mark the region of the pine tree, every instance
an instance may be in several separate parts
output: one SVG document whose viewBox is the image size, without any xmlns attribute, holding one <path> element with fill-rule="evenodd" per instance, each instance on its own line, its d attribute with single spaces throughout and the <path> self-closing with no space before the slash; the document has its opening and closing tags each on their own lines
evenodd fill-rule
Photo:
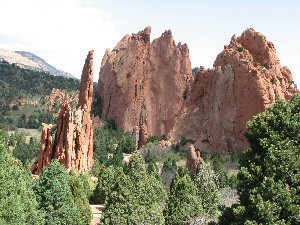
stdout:
<svg viewBox="0 0 300 225">
<path fill-rule="evenodd" d="M 230 209 L 226 210 L 220 220 L 222 224 L 228 224 L 229 220 L 233 224 L 263 224 L 267 225 L 276 224 L 300 224 L 300 124 L 300 94 L 295 94 L 289 103 L 281 100 L 277 101 L 274 106 L 268 109 L 264 112 L 254 117 L 252 121 L 247 124 L 248 132 L 247 137 L 251 147 L 243 154 L 243 158 L 240 163 L 241 167 L 238 177 L 238 191 L 240 195 L 240 204 L 235 205 Z"/>
<path fill-rule="evenodd" d="M 7 225 L 13 224 L 36 225 L 44 224 L 43 218 L 43 214 L 38 210 L 38 204 L 35 197 L 34 193 L 32 190 L 32 179 L 29 172 L 25 171 L 21 163 L 14 159 L 9 151 L 6 143 L 3 143 L 3 139 L 1 137 L 0 141 L 0 161 L 0 224 Z"/>
<path fill-rule="evenodd" d="M 103 214 L 102 221 L 103 224 L 112 224 L 116 225 L 120 224 L 164 224 L 164 219 L 161 206 L 163 205 L 166 197 L 166 194 L 162 184 L 156 177 L 147 173 L 144 160 L 139 156 L 133 156 L 130 161 L 128 168 L 128 173 L 120 176 L 118 181 L 109 195 L 106 204 L 106 208 Z"/>
<path fill-rule="evenodd" d="M 40 207 L 45 213 L 45 224 L 54 225 L 65 225 L 69 224 L 76 225 L 83 224 L 81 219 L 81 215 L 79 210 L 76 205 L 70 188 L 68 184 L 68 175 L 64 167 L 57 161 L 52 161 L 50 165 L 44 168 L 40 177 L 37 181 L 35 188 L 35 190 Z"/>
<path fill-rule="evenodd" d="M 93 201 L 96 203 L 100 204 L 104 204 L 114 187 L 120 177 L 123 177 L 124 173 L 122 167 L 119 167 L 109 166 L 102 171 L 98 178 L 98 182 L 96 187 L 94 191 Z"/>
<path fill-rule="evenodd" d="M 171 225 L 183 225 L 187 223 L 191 219 L 198 216 L 201 216 L 203 213 L 202 205 L 200 199 L 197 194 L 197 189 L 194 184 L 187 170 L 182 168 L 179 168 L 171 184 L 170 191 L 169 200 L 168 198 L 167 206 L 164 212 L 165 217 L 166 221 L 166 224 Z"/>
<path fill-rule="evenodd" d="M 196 175 L 195 174 L 194 181 L 195 185 L 197 188 L 197 193 L 201 200 L 203 208 L 206 214 L 212 215 L 216 215 L 218 211 L 221 204 L 221 195 L 218 188 L 217 183 L 217 178 L 209 163 L 201 163 L 203 164 L 199 164 Z"/>
<path fill-rule="evenodd" d="M 85 188 L 84 190 L 84 185 L 81 178 L 79 174 L 78 174 L 73 171 L 71 171 L 68 177 L 68 183 L 70 187 L 72 194 L 74 198 L 74 201 L 77 207 L 80 212 L 81 216 L 81 220 L 83 221 L 83 224 L 90 224 L 91 218 L 92 220 L 92 215 L 91 208 L 89 204 L 88 197 L 87 199 Z"/>
</svg>

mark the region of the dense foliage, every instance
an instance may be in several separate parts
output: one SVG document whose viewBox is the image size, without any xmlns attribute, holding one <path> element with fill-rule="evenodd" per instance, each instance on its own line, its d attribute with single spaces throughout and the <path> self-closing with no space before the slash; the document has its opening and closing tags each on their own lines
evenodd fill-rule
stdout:
<svg viewBox="0 0 300 225">
<path fill-rule="evenodd" d="M 218 179 L 216 175 L 212 169 L 209 163 L 203 163 L 198 165 L 196 176 L 195 174 L 194 181 L 195 185 L 197 188 L 197 193 L 201 200 L 203 208 L 206 214 L 211 215 L 216 215 L 219 210 L 219 208 L 221 204 L 221 197 L 218 186 L 217 185 L 217 179 Z"/>
<path fill-rule="evenodd" d="M 39 204 L 40 208 L 45 214 L 45 224 L 53 224 L 60 225 L 71 224 L 75 225 L 84 224 L 84 221 L 82 221 L 82 216 L 79 210 L 76 205 L 69 185 L 68 184 L 68 176 L 67 172 L 63 166 L 57 161 L 52 161 L 51 164 L 43 169 L 42 174 L 38 180 L 35 186 L 35 190 Z"/>
<path fill-rule="evenodd" d="M 107 167 L 111 165 L 116 166 L 123 166 L 123 153 L 130 153 L 135 150 L 135 145 L 132 134 L 124 133 L 121 131 L 116 129 L 113 122 L 107 120 L 106 126 L 102 127 L 98 127 L 94 129 L 94 155 L 95 163 L 93 171 L 94 176 L 95 174 L 97 177 L 102 166 Z"/>
<path fill-rule="evenodd" d="M 21 140 L 17 141 L 15 147 L 13 151 L 13 155 L 21 161 L 25 166 L 29 166 L 30 167 L 37 156 L 38 156 L 40 148 L 40 141 L 32 137 L 31 136 L 29 143 L 25 143 L 27 142 L 25 140 Z"/>
<path fill-rule="evenodd" d="M 162 211 L 162 206 L 166 198 L 166 194 L 161 181 L 151 174 L 146 172 L 146 166 L 143 160 L 140 156 L 133 156 L 130 161 L 128 168 L 126 168 L 126 173 L 120 174 L 118 180 L 114 185 L 107 197 L 106 208 L 101 219 L 103 224 L 149 224 L 149 220 L 153 224 L 164 224 L 164 219 Z"/>
<path fill-rule="evenodd" d="M 123 171 L 122 167 L 115 167 L 111 165 L 112 166 L 106 167 L 108 168 L 103 168 L 98 178 L 98 182 L 96 187 L 94 191 L 93 202 L 100 204 L 105 204 L 105 202 L 110 195 L 115 185 L 124 174 Z"/>
<path fill-rule="evenodd" d="M 77 207 L 80 212 L 82 224 L 90 224 L 92 217 L 91 207 L 90 207 L 87 195 L 82 178 L 80 175 L 73 171 L 72 170 L 69 174 L 68 179 L 68 183 L 70 187 L 72 194 L 74 198 L 74 201 Z"/>
<path fill-rule="evenodd" d="M 275 224 L 300 224 L 300 123 L 300 94 L 295 94 L 289 103 L 281 100 L 277 101 L 274 106 L 268 109 L 264 112 L 254 117 L 254 119 L 246 125 L 249 131 L 247 135 L 250 145 L 249 149 L 245 151 L 244 156 L 240 163 L 241 167 L 238 177 L 238 191 L 240 195 L 240 204 L 233 206 L 231 209 L 227 209 L 221 219 L 221 224 L 226 224 L 230 221 L 231 224 L 264 224 L 268 225 Z"/>
<path fill-rule="evenodd" d="M 197 194 L 197 189 L 192 180 L 187 170 L 180 167 L 177 172 L 176 175 L 171 184 L 169 197 L 166 208 L 164 212 L 166 224 L 171 225 L 183 225 L 187 223 L 191 219 L 197 216 L 203 215 L 203 210 L 201 200 Z"/>
<path fill-rule="evenodd" d="M 21 94 L 26 93 L 34 95 L 36 94 L 45 95 L 50 94 L 53 88 L 73 90 L 79 90 L 80 84 L 79 80 L 72 78 L 68 78 L 60 76 L 53 76 L 45 72 L 41 71 L 36 71 L 28 69 L 24 69 L 17 66 L 13 64 L 6 63 L 5 61 L 0 61 L 0 76 L 1 86 L 5 87 L 5 90 L 2 90 L 1 97 L 12 97 L 17 96 L 17 92 Z"/>
<path fill-rule="evenodd" d="M 71 78 L 67 78 L 59 76 L 53 76 L 45 72 L 26 69 L 21 68 L 13 64 L 10 64 L 4 61 L 0 61 L 0 128 L 13 130 L 17 127 L 31 128 L 36 129 L 44 122 L 53 121 L 53 119 L 47 111 L 46 106 L 42 107 L 45 104 L 44 99 L 45 96 L 50 94 L 53 88 L 57 88 L 61 90 L 70 91 L 78 91 L 80 84 L 79 80 Z"/>
<path fill-rule="evenodd" d="M 44 224 L 43 218 L 43 214 L 38 210 L 38 204 L 35 197 L 34 193 L 32 190 L 32 179 L 29 172 L 25 171 L 21 163 L 15 160 L 9 151 L 7 143 L 4 143 L 5 137 L 0 139 L 0 206 L 0 224 L 7 225 L 13 224 L 36 225 Z"/>
</svg>

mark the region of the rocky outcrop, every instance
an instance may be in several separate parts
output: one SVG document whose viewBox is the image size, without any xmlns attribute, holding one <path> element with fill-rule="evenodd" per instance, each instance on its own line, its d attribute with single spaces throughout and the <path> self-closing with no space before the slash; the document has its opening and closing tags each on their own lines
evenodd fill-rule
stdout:
<svg viewBox="0 0 300 225">
<path fill-rule="evenodd" d="M 245 139 L 246 125 L 247 121 L 251 120 L 253 116 L 263 111 L 274 103 L 276 99 L 289 99 L 295 90 L 292 84 L 292 75 L 288 68 L 281 66 L 273 44 L 267 40 L 261 33 L 257 32 L 253 29 L 247 29 L 241 36 L 237 38 L 233 36 L 231 41 L 217 57 L 214 64 L 214 68 L 206 70 L 202 67 L 195 77 L 194 81 L 192 82 L 188 100 L 183 113 L 178 119 L 176 124 L 170 135 L 175 139 L 181 136 L 187 136 L 196 140 L 195 147 L 208 151 L 230 152 L 243 150 L 249 145 Z"/>
<path fill-rule="evenodd" d="M 124 36 L 114 49 L 106 51 L 102 61 L 99 80 L 99 89 L 103 104 L 102 116 L 108 118 L 114 118 L 117 126 L 125 131 L 131 132 L 135 129 L 139 131 L 137 144 L 140 146 L 146 143 L 147 136 L 168 134 L 175 124 L 175 118 L 180 115 L 192 75 L 188 46 L 180 44 L 176 45 L 173 39 L 171 31 L 165 31 L 160 38 L 155 39 L 150 44 L 150 36 L 151 28 L 147 27 L 146 29 L 136 34 Z"/>
<path fill-rule="evenodd" d="M 55 126 L 48 124 L 43 124 L 43 127 L 40 152 L 37 160 L 32 167 L 32 173 L 35 174 L 40 175 L 43 167 L 47 166 L 54 159 L 58 160 L 68 169 L 72 169 L 83 172 L 89 170 L 93 165 L 93 127 L 91 115 L 91 110 L 93 91 L 93 51 L 90 51 L 85 62 L 81 79 L 81 85 L 78 105 L 75 111 L 70 105 L 70 100 L 67 96 L 62 106 L 57 119 L 57 125 Z"/>
<path fill-rule="evenodd" d="M 194 175 L 197 171 L 198 165 L 204 162 L 200 155 L 200 152 L 196 150 L 194 145 L 189 145 L 187 151 L 187 159 L 186 166 L 188 169 L 191 175 Z"/>
<path fill-rule="evenodd" d="M 54 90 L 53 88 L 51 94 L 45 97 L 45 101 L 48 106 L 48 110 L 51 114 L 53 111 L 53 109 L 56 104 L 62 105 L 60 104 L 62 104 L 65 97 L 65 96 L 64 92 L 63 92 L 58 89 L 54 88 Z"/>
<path fill-rule="evenodd" d="M 244 135 L 246 131 L 246 122 L 251 120 L 253 116 L 261 112 L 274 103 L 276 99 L 289 99 L 295 91 L 293 87 L 292 75 L 288 68 L 281 66 L 273 44 L 267 40 L 262 34 L 252 29 L 248 29 L 239 37 L 233 36 L 231 41 L 216 58 L 213 69 L 202 69 L 193 77 L 189 57 L 189 51 L 187 45 L 175 44 L 171 31 L 165 31 L 160 38 L 155 39 L 150 44 L 150 27 L 139 33 L 125 36 L 112 51 L 107 50 L 102 61 L 99 80 L 99 89 L 103 104 L 102 116 L 109 118 L 114 118 L 118 127 L 126 131 L 132 131 L 136 126 L 139 133 L 137 142 L 140 147 L 145 141 L 146 136 L 155 136 L 167 135 L 171 141 L 176 141 L 179 137 L 183 136 L 196 140 L 195 147 L 208 151 L 230 152 L 243 150 L 248 146 Z"/>
</svg>

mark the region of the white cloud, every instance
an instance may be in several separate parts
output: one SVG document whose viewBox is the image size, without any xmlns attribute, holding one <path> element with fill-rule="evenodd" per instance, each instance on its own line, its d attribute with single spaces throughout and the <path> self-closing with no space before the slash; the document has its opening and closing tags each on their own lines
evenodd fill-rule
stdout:
<svg viewBox="0 0 300 225">
<path fill-rule="evenodd" d="M 79 0 L 1 0 L 0 5 L 0 19 L 1 23 L 0 36 L 0 47 L 12 50 L 23 50 L 32 52 L 40 56 L 50 63 L 58 68 L 66 71 L 80 77 L 85 57 L 90 49 L 95 49 L 95 70 L 96 72 L 95 79 L 97 81 L 100 62 L 106 48 L 113 46 L 117 41 L 119 37 L 116 36 L 115 26 L 111 21 L 109 17 L 103 13 L 100 9 L 90 6 L 88 1 Z"/>
</svg>

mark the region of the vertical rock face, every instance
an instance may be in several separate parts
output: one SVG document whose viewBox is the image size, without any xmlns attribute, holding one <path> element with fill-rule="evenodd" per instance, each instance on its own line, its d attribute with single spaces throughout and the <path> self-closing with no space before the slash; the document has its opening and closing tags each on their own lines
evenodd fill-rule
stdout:
<svg viewBox="0 0 300 225">
<path fill-rule="evenodd" d="M 176 45 L 173 39 L 171 31 L 165 31 L 160 38 L 154 40 L 150 44 L 150 36 L 151 28 L 147 27 L 146 29 L 136 34 L 130 35 L 126 35 L 111 52 L 107 50 L 103 58 L 99 79 L 99 87 L 100 93 L 103 103 L 102 115 L 107 118 L 114 118 L 118 127 L 126 131 L 132 131 L 137 125 L 139 128 L 139 146 L 145 143 L 147 136 L 157 135 L 159 136 L 168 133 L 173 127 L 175 122 L 175 118 L 180 115 L 185 99 L 190 80 L 192 79 L 191 67 L 188 46 L 180 44 Z"/>
<path fill-rule="evenodd" d="M 68 97 L 62 105 L 57 121 L 57 127 L 50 124 L 43 124 L 42 138 L 41 142 L 42 142 L 38 159 L 32 167 L 32 173 L 38 175 L 42 173 L 42 168 L 46 166 L 54 159 L 58 160 L 68 169 L 73 169 L 84 172 L 90 169 L 93 165 L 93 127 L 91 115 L 91 110 L 93 90 L 93 51 L 90 51 L 85 62 L 82 74 L 78 106 L 76 110 L 72 109 L 70 106 Z"/>
<path fill-rule="evenodd" d="M 253 116 L 261 112 L 274 103 L 276 99 L 289 99 L 295 91 L 292 84 L 292 76 L 288 68 L 281 66 L 273 44 L 267 41 L 263 35 L 253 29 L 247 29 L 241 36 L 237 38 L 233 36 L 231 41 L 217 57 L 214 64 L 214 68 L 206 70 L 201 68 L 191 85 L 191 90 L 189 94 L 189 99 L 183 114 L 179 118 L 170 135 L 175 138 L 182 136 L 188 136 L 197 140 L 195 147 L 208 151 L 217 151 L 222 152 L 241 151 L 245 149 L 248 145 L 245 138 L 246 126 L 247 121 L 251 120 Z"/>
<path fill-rule="evenodd" d="M 173 39 L 171 31 L 165 31 L 162 36 L 150 42 L 150 27 L 139 33 L 125 36 L 112 51 L 107 50 L 103 58 L 100 72 L 99 83 L 100 96 L 103 102 L 102 116 L 109 118 L 114 118 L 118 127 L 126 131 L 132 131 L 137 126 L 139 133 L 138 147 L 144 144 L 147 136 L 157 136 L 166 135 L 172 140 L 176 140 L 183 135 L 196 140 L 195 147 L 208 151 L 230 152 L 243 150 L 248 146 L 245 138 L 246 124 L 255 115 L 263 111 L 274 103 L 276 99 L 289 99 L 294 91 L 292 79 L 292 75 L 288 68 L 281 66 L 273 44 L 266 40 L 265 36 L 251 28 L 246 30 L 240 37 L 233 36 L 231 41 L 217 57 L 214 63 L 214 68 L 205 70 L 203 66 L 194 78 L 191 74 L 191 66 L 188 47 L 180 44 L 176 45 Z"/>
</svg>

